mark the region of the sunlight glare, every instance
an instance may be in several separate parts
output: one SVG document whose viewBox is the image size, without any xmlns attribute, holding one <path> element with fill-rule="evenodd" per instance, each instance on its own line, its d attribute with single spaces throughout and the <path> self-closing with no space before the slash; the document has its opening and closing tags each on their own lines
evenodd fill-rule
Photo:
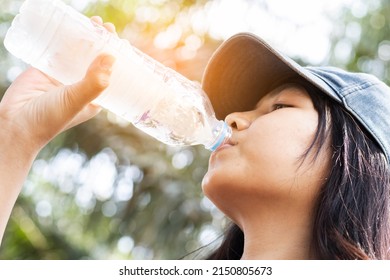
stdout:
<svg viewBox="0 0 390 280">
<path fill-rule="evenodd" d="M 294 1 L 278 0 L 266 1 L 248 4 L 249 2 L 237 0 L 233 1 L 219 0 L 214 2 L 206 11 L 210 34 L 213 38 L 224 40 L 236 33 L 243 32 L 251 32 L 263 38 L 281 51 L 292 57 L 299 57 L 312 64 L 319 64 L 327 57 L 330 47 L 329 37 L 332 31 L 332 23 L 329 19 L 329 16 L 334 16 L 340 12 L 340 8 L 352 2 L 352 0 L 319 0 L 315 1 L 307 0 L 298 0 Z"/>
</svg>

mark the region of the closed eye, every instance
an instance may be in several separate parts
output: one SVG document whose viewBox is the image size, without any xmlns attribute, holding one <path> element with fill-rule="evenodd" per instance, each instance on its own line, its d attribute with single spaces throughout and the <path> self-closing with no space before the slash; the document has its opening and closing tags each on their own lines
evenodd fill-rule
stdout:
<svg viewBox="0 0 390 280">
<path fill-rule="evenodd" d="M 285 108 L 292 107 L 291 105 L 281 104 L 277 104 L 273 105 L 272 111 L 273 111 Z"/>
</svg>

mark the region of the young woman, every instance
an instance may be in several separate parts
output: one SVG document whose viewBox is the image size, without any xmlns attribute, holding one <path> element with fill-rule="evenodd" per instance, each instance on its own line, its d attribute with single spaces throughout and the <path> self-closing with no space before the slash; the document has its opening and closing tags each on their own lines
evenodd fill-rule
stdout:
<svg viewBox="0 0 390 280">
<path fill-rule="evenodd" d="M 388 165 L 379 147 L 344 109 L 305 81 L 295 81 L 280 88 L 262 98 L 256 110 L 228 115 L 227 120 L 235 130 L 230 145 L 211 156 L 210 169 L 204 181 L 204 192 L 236 222 L 229 229 L 222 245 L 210 258 L 215 259 L 263 258 L 268 259 L 389 259 L 390 237 L 390 175 Z M 276 93 L 276 99 L 267 97 Z"/>
<path fill-rule="evenodd" d="M 275 51 L 259 39 L 249 34 L 241 34 L 224 43 L 210 61 L 204 77 L 204 88 L 209 95 L 218 117 L 225 120 L 234 129 L 231 139 L 211 155 L 209 169 L 202 183 L 204 193 L 234 222 L 222 244 L 209 258 L 219 259 L 389 259 L 389 161 L 390 141 L 389 137 L 390 91 L 388 87 L 369 76 L 347 73 L 336 69 L 320 68 L 303 68 Z M 93 116 L 98 109 L 88 104 L 107 86 L 113 57 L 103 55 L 97 58 L 82 81 L 75 85 L 64 87 L 38 71 L 30 68 L 13 83 L 0 104 L 1 138 L 0 159 L 0 231 L 2 235 L 11 211 L 27 173 L 38 151 L 61 131 Z"/>
<path fill-rule="evenodd" d="M 390 259 L 390 88 L 370 75 L 345 72 L 339 69 L 326 67 L 302 67 L 272 48 L 260 39 L 250 34 L 239 34 L 224 43 L 211 59 L 205 73 L 203 85 L 211 100 L 218 116 L 225 119 L 234 131 L 229 143 L 211 155 L 209 169 L 203 181 L 203 191 L 234 223 L 230 227 L 222 244 L 209 258 L 218 259 Z"/>
</svg>

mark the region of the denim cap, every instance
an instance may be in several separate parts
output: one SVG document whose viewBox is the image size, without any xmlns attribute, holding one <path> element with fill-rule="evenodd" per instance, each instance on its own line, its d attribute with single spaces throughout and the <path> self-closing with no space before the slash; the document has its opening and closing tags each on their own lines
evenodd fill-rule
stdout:
<svg viewBox="0 0 390 280">
<path fill-rule="evenodd" d="M 224 42 L 213 54 L 205 70 L 201 85 L 209 97 L 218 119 L 224 119 L 230 113 L 252 110 L 259 100 L 287 77 L 302 77 L 343 106 L 371 135 L 377 142 L 383 151 L 388 163 L 390 162 L 390 88 L 374 76 L 368 74 L 348 72 L 334 67 L 304 67 L 276 50 L 260 38 L 250 33 L 239 33 Z"/>
</svg>

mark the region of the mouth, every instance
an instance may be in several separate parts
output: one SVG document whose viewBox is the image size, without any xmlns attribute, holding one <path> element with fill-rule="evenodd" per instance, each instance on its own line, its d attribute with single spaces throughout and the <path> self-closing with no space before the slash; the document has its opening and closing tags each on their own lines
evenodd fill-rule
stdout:
<svg viewBox="0 0 390 280">
<path fill-rule="evenodd" d="M 225 149 L 235 146 L 237 143 L 232 140 L 233 139 L 228 139 L 228 140 L 221 144 L 214 152 L 215 153 L 216 153 L 224 149 Z"/>
</svg>

